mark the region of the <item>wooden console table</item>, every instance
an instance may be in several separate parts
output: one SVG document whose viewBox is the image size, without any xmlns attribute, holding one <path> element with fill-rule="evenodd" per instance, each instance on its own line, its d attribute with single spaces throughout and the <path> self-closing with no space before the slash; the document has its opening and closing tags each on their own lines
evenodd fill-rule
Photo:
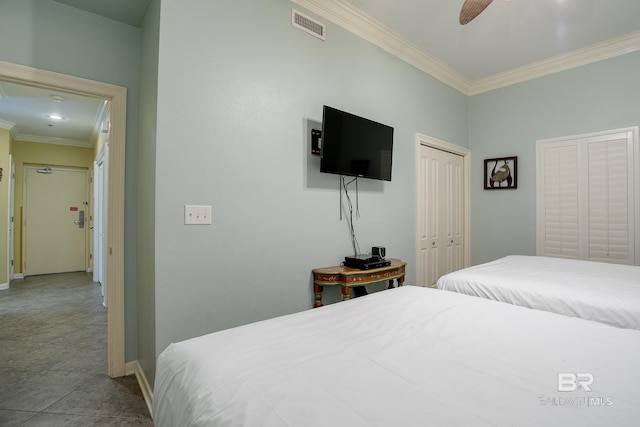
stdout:
<svg viewBox="0 0 640 427">
<path fill-rule="evenodd" d="M 363 270 L 342 266 L 337 266 L 313 269 L 313 282 L 315 298 L 314 307 L 319 307 L 323 305 L 322 300 L 322 295 L 323 287 L 329 285 L 333 286 L 336 285 L 341 286 L 342 292 L 343 300 L 347 300 L 351 298 L 352 288 L 385 281 L 389 281 L 389 288 L 393 287 L 393 280 L 397 279 L 398 286 L 402 286 L 405 278 L 405 269 L 406 263 L 397 259 L 388 259 L 392 263 L 388 266 L 367 270 Z"/>
</svg>

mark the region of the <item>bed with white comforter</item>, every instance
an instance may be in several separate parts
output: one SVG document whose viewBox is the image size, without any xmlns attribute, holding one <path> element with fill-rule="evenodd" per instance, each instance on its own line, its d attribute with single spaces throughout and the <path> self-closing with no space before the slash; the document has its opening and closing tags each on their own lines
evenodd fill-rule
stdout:
<svg viewBox="0 0 640 427">
<path fill-rule="evenodd" d="M 626 265 L 538 256 L 511 255 L 493 261 L 456 271 L 443 276 L 437 282 L 437 288 L 522 306 L 600 322 L 622 328 L 640 329 L 640 267 Z"/>
<path fill-rule="evenodd" d="M 405 286 L 355 299 L 206 335 L 170 345 L 158 358 L 153 403 L 154 422 L 157 427 L 218 426 L 302 427 L 417 426 L 640 426 L 640 331 L 617 328 L 594 322 L 434 289 Z"/>
</svg>

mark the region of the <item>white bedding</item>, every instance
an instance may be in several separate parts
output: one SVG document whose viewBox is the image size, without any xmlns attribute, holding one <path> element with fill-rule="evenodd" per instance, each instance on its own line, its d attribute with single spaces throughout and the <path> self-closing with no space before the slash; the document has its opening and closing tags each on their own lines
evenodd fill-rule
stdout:
<svg viewBox="0 0 640 427">
<path fill-rule="evenodd" d="M 640 331 L 626 329 L 434 289 L 405 286 L 359 298 L 219 332 L 170 345 L 158 358 L 153 403 L 154 422 L 157 427 L 218 426 L 323 426 L 406 426 L 640 426 Z M 563 375 L 562 389 L 570 373 L 582 375 L 576 379 L 594 378 L 589 390 L 559 391 L 558 373 Z"/>
<path fill-rule="evenodd" d="M 634 266 L 547 257 L 511 255 L 491 262 L 467 268 L 444 275 L 437 281 L 437 288 L 541 310 L 592 320 L 619 327 L 626 328 L 640 329 L 640 267 Z"/>
</svg>

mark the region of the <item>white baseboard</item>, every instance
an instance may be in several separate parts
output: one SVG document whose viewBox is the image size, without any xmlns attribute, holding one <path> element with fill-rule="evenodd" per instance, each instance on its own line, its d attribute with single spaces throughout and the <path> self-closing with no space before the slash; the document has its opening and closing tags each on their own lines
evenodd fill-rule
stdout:
<svg viewBox="0 0 640 427">
<path fill-rule="evenodd" d="M 150 414 L 153 419 L 152 407 L 153 399 L 153 393 L 144 373 L 142 369 L 137 360 L 132 362 L 127 362 L 125 365 L 125 371 L 126 375 L 130 375 L 135 374 L 137 380 L 141 389 L 145 402 L 147 405 Z"/>
<path fill-rule="evenodd" d="M 9 283 L 2 283 L 4 284 L 0 284 L 0 290 L 4 290 L 9 289 Z"/>
<path fill-rule="evenodd" d="M 14 273 L 13 275 L 13 279 L 24 279 L 24 277 L 23 273 Z"/>
</svg>

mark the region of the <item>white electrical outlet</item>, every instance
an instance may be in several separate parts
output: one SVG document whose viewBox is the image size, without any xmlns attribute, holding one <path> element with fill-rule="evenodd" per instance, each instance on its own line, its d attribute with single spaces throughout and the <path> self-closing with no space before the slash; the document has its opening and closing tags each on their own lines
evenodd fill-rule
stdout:
<svg viewBox="0 0 640 427">
<path fill-rule="evenodd" d="M 187 225 L 207 225 L 212 223 L 212 207 L 207 205 L 185 205 L 184 218 L 184 223 Z"/>
</svg>

